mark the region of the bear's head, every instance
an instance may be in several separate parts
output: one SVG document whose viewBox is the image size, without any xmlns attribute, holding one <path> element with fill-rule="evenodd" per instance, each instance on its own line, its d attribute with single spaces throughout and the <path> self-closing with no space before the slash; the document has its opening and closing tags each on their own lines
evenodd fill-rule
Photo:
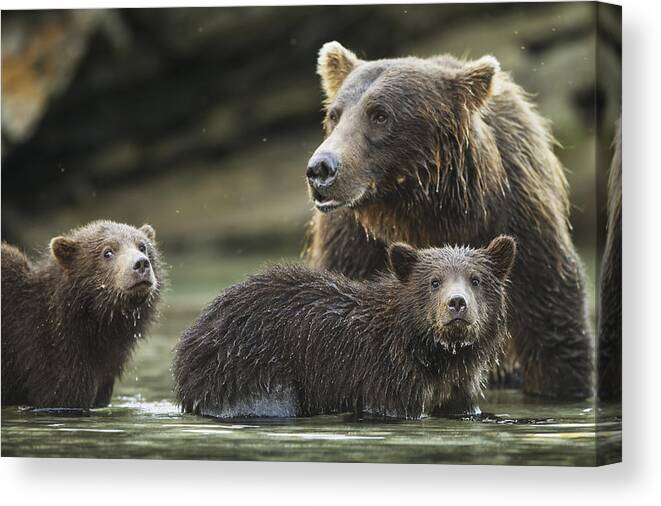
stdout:
<svg viewBox="0 0 661 506">
<path fill-rule="evenodd" d="M 122 302 L 133 305 L 154 301 L 159 294 L 161 279 L 159 252 L 156 246 L 154 228 L 146 224 L 138 229 L 129 225 L 106 221 L 96 221 L 62 236 L 54 237 L 50 243 L 51 256 L 56 260 L 71 288 L 81 296 L 95 301 L 97 306 L 107 305 L 109 309 Z"/>
<path fill-rule="evenodd" d="M 421 329 L 430 329 L 435 342 L 445 348 L 455 350 L 459 348 L 472 345 L 482 340 L 495 339 L 503 334 L 506 323 L 506 287 L 516 254 L 515 240 L 508 236 L 498 236 L 485 248 L 452 247 L 421 249 L 415 249 L 403 243 L 395 243 L 389 247 L 389 267 L 401 284 L 401 299 L 407 308 L 407 312 Z"/>
<path fill-rule="evenodd" d="M 325 96 L 325 139 L 310 158 L 307 173 L 310 195 L 317 209 L 325 213 L 344 206 L 356 210 L 385 201 L 419 200 L 423 194 L 428 197 L 430 193 L 456 192 L 447 177 L 452 174 L 459 183 L 468 176 L 465 165 L 481 163 L 478 159 L 496 152 L 495 141 L 486 134 L 480 119 L 482 112 L 495 92 L 500 78 L 498 61 L 489 55 L 468 63 L 446 55 L 422 60 L 414 57 L 371 61 L 364 61 L 338 43 L 330 41 L 321 48 L 318 61 L 318 71 Z M 473 186 L 481 181 L 471 176 Z M 480 143 L 479 149 L 472 150 L 475 143 Z M 497 172 L 498 167 L 490 167 L 491 172 Z"/>
</svg>

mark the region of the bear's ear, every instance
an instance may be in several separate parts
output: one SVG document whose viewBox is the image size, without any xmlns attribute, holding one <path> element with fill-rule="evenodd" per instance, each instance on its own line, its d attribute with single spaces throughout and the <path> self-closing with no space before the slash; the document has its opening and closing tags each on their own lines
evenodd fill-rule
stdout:
<svg viewBox="0 0 661 506">
<path fill-rule="evenodd" d="M 152 226 L 148 224 L 143 224 L 145 225 L 141 226 L 139 230 L 145 234 L 151 242 L 155 240 L 155 230 Z"/>
<path fill-rule="evenodd" d="M 516 242 L 511 236 L 501 235 L 490 242 L 485 251 L 492 263 L 492 270 L 498 279 L 505 280 L 509 275 L 513 266 L 516 254 Z"/>
<path fill-rule="evenodd" d="M 78 247 L 76 241 L 61 236 L 57 236 L 50 240 L 50 249 L 53 256 L 64 269 L 69 269 L 73 264 Z"/>
<path fill-rule="evenodd" d="M 418 262 L 418 251 L 406 244 L 402 243 L 396 243 L 391 245 L 388 252 L 389 264 L 391 270 L 401 281 L 405 281 L 411 273 L 415 264 Z"/>
<path fill-rule="evenodd" d="M 494 77 L 500 70 L 500 65 L 497 59 L 492 56 L 488 55 L 468 64 L 459 72 L 456 78 L 459 93 L 470 110 L 476 110 L 483 106 L 494 92 Z"/>
<path fill-rule="evenodd" d="M 335 97 L 338 91 L 348 74 L 361 62 L 354 53 L 343 47 L 338 41 L 332 41 L 324 44 L 320 50 L 317 62 L 317 72 L 320 77 L 323 90 L 326 96 L 326 103 L 330 103 Z"/>
</svg>

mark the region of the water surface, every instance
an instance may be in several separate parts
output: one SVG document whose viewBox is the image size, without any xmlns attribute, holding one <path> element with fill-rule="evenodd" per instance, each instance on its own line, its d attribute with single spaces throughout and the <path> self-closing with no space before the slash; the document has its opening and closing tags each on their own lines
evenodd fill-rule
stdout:
<svg viewBox="0 0 661 506">
<path fill-rule="evenodd" d="M 236 281 L 258 268 L 263 258 L 238 256 L 227 258 L 180 258 L 172 261 L 171 287 L 165 296 L 161 318 L 148 339 L 140 345 L 123 379 L 116 386 L 111 406 L 86 413 L 74 412 L 63 414 L 9 407 L 2 409 L 2 456 L 197 459 L 299 461 L 456 463 L 540 465 L 595 465 L 597 444 L 600 449 L 599 462 L 613 461 L 621 451 L 621 429 L 620 406 L 613 404 L 597 406 L 590 402 L 560 403 L 527 398 L 517 391 L 495 390 L 487 392 L 481 408 L 487 415 L 479 419 L 429 418 L 417 421 L 389 421 L 360 419 L 350 416 L 325 416 L 297 419 L 226 421 L 181 414 L 172 401 L 171 351 L 179 335 L 220 288 Z M 595 417 L 600 420 L 596 430 Z"/>
</svg>

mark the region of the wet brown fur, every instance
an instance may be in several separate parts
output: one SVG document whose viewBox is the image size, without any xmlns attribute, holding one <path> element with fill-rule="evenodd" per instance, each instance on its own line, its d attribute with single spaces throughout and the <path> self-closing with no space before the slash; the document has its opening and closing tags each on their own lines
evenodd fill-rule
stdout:
<svg viewBox="0 0 661 506">
<path fill-rule="evenodd" d="M 449 243 L 482 247 L 491 237 L 503 233 L 515 236 L 520 245 L 520 259 L 513 274 L 511 330 L 514 339 L 509 363 L 520 363 L 526 392 L 557 397 L 588 397 L 592 392 L 592 335 L 588 325 L 583 269 L 570 236 L 568 191 L 564 170 L 552 149 L 554 142 L 547 121 L 540 116 L 526 93 L 488 56 L 475 61 L 462 61 L 448 55 L 428 59 L 404 58 L 369 62 L 346 60 L 339 78 L 328 61 L 341 59 L 343 48 L 336 42 L 321 48 L 318 71 L 327 94 L 324 126 L 327 136 L 319 150 L 339 150 L 343 162 L 329 194 L 346 205 L 325 214 L 316 211 L 309 227 L 305 257 L 312 266 L 327 268 L 358 278 L 369 277 L 386 267 L 385 247 L 393 241 L 404 241 L 421 248 Z M 393 120 L 376 134 L 366 119 L 375 103 Z"/>
<path fill-rule="evenodd" d="M 610 169 L 608 185 L 608 215 L 606 245 L 603 259 L 601 279 L 601 294 L 599 320 L 599 355 L 598 378 L 599 394 L 602 399 L 621 399 L 622 365 L 622 165 L 621 122 L 618 122 L 614 143 L 614 154 Z"/>
<path fill-rule="evenodd" d="M 506 313 L 507 278 L 514 262 L 515 248 L 513 239 L 505 237 L 493 241 L 487 249 L 451 248 L 416 250 L 398 243 L 390 249 L 390 271 L 368 281 L 356 281 L 335 273 L 295 265 L 276 266 L 224 291 L 183 334 L 177 346 L 173 365 L 176 398 L 185 412 L 226 417 L 259 416 L 303 416 L 347 412 L 413 419 L 434 412 L 476 412 L 486 374 L 500 353 L 507 336 Z M 447 295 L 456 293 L 450 279 L 466 280 L 480 277 L 480 286 L 467 289 L 472 324 L 466 326 L 445 322 Z M 258 403 L 270 400 L 281 400 L 288 407 L 261 411 Z M 435 279 L 448 285 L 434 288 L 429 281 Z"/>
<path fill-rule="evenodd" d="M 97 221 L 52 240 L 50 248 L 33 263 L 14 246 L 2 243 L 2 404 L 60 408 L 87 408 L 105 406 L 110 402 L 115 379 L 119 377 L 134 347 L 155 317 L 163 278 L 153 227 L 145 225 L 140 229 L 108 221 Z M 118 279 L 125 274 L 103 258 L 103 252 L 109 243 L 118 251 L 144 242 L 157 283 L 148 289 L 128 292 L 119 287 Z"/>
</svg>

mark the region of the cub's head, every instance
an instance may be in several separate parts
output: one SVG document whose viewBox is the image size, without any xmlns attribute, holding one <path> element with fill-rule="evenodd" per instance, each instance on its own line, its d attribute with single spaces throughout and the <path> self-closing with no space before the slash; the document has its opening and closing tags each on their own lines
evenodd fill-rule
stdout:
<svg viewBox="0 0 661 506">
<path fill-rule="evenodd" d="M 515 241 L 509 236 L 499 236 L 484 249 L 475 249 L 464 247 L 447 247 L 416 250 L 402 243 L 396 243 L 389 248 L 389 267 L 402 284 L 401 294 L 417 325 L 432 330 L 435 342 L 448 349 L 472 345 L 483 339 L 493 339 L 501 335 L 505 324 L 506 308 L 506 288 L 508 277 L 513 265 L 516 253 Z"/>
<path fill-rule="evenodd" d="M 115 304 L 122 301 L 135 306 L 158 298 L 161 281 L 159 253 L 155 242 L 155 231 L 151 226 L 146 224 L 139 228 L 108 221 L 97 221 L 72 231 L 66 235 L 53 238 L 50 243 L 51 254 L 67 277 L 74 285 L 74 289 L 91 298 L 96 298 L 99 304 Z"/>
<path fill-rule="evenodd" d="M 324 127 L 327 136 L 308 161 L 307 174 L 310 196 L 318 210 L 326 212 L 342 207 L 358 208 L 393 197 L 410 194 L 410 189 L 438 190 L 440 181 L 449 170 L 459 171 L 465 156 L 471 121 L 487 103 L 494 91 L 499 65 L 495 58 L 488 56 L 467 63 L 448 56 L 440 56 L 428 59 L 406 58 L 364 61 L 336 42 L 329 42 L 321 48 L 318 61 L 318 71 L 326 98 Z"/>
</svg>

